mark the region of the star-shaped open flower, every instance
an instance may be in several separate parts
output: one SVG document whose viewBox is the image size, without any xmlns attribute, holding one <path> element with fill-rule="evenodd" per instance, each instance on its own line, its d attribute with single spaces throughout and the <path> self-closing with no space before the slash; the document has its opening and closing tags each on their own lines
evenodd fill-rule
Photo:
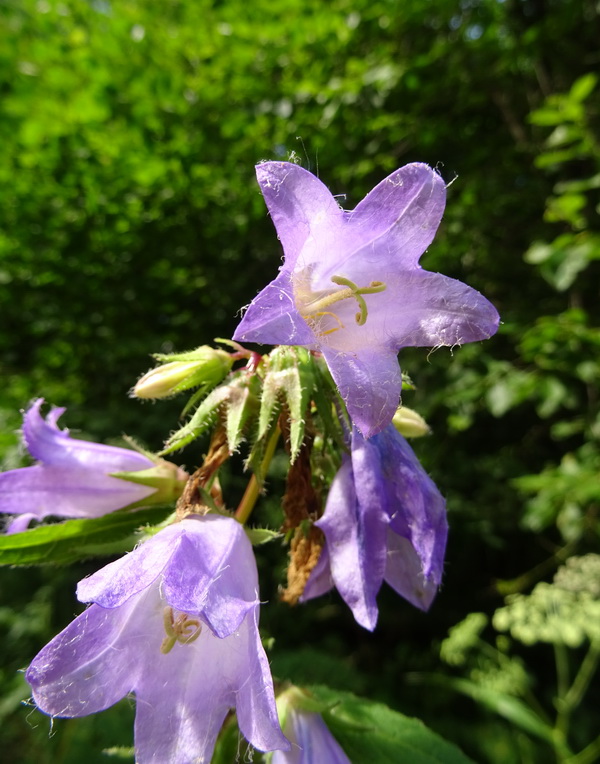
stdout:
<svg viewBox="0 0 600 764">
<path fill-rule="evenodd" d="M 69 431 L 58 428 L 57 421 L 64 412 L 65 408 L 53 408 L 45 418 L 40 414 L 44 399 L 37 399 L 24 414 L 23 441 L 30 454 L 38 463 L 33 466 L 15 469 L 0 474 L 0 512 L 18 515 L 9 527 L 9 533 L 25 530 L 32 519 L 40 520 L 49 515 L 76 518 L 97 517 L 140 502 L 155 493 L 157 500 L 166 501 L 176 498 L 187 476 L 184 471 L 163 460 L 153 460 L 137 451 L 76 439 L 70 436 Z M 123 478 L 113 476 L 122 473 Z"/>
<path fill-rule="evenodd" d="M 440 274 L 422 270 L 418 261 L 433 239 L 445 208 L 446 187 L 441 177 L 427 165 L 416 163 L 398 169 L 374 188 L 352 211 L 344 211 L 318 178 L 297 165 L 284 162 L 266 162 L 257 166 L 257 178 L 284 250 L 285 260 L 278 276 L 251 303 L 233 337 L 238 341 L 307 346 L 322 352 L 354 423 L 366 438 L 382 430 L 391 420 L 400 400 L 401 375 L 397 360 L 398 349 L 408 346 L 451 346 L 487 338 L 496 332 L 499 320 L 496 309 L 480 293 L 460 282 Z"/>
<path fill-rule="evenodd" d="M 258 632 L 258 577 L 252 548 L 242 526 L 232 518 L 210 516 L 187 519 L 163 530 L 129 554 L 80 582 L 77 592 L 80 601 L 94 603 L 37 654 L 26 673 L 37 707 L 53 717 L 79 717 L 106 709 L 132 691 L 136 697 L 135 746 L 137 764 L 201 764 L 210 762 L 217 735 L 229 710 L 235 707 L 240 730 L 252 745 L 263 751 L 290 747 L 279 726 L 269 665 Z"/>
<path fill-rule="evenodd" d="M 406 440 L 391 425 L 367 441 L 355 428 L 352 433 L 351 455 L 346 455 L 330 489 L 323 517 L 316 524 L 324 531 L 326 542 L 316 567 L 312 571 L 301 599 L 305 601 L 325 593 L 335 586 L 352 611 L 358 623 L 372 631 L 375 627 L 378 615 L 376 597 L 384 580 L 410 603 L 424 610 L 431 604 L 441 581 L 448 528 L 444 500 L 433 482 L 426 473 Z"/>
</svg>

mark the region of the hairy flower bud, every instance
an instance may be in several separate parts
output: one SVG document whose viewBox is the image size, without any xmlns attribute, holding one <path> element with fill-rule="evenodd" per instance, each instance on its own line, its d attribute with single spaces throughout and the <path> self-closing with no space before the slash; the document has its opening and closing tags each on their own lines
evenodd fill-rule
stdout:
<svg viewBox="0 0 600 764">
<path fill-rule="evenodd" d="M 202 346 L 189 353 L 154 356 L 158 360 L 167 362 L 162 365 L 149 371 L 138 381 L 132 391 L 132 395 L 139 398 L 150 399 L 165 398 L 194 387 L 203 387 L 207 392 L 213 388 L 222 381 L 231 368 L 233 360 L 230 354 L 225 351 L 207 346 Z"/>
</svg>

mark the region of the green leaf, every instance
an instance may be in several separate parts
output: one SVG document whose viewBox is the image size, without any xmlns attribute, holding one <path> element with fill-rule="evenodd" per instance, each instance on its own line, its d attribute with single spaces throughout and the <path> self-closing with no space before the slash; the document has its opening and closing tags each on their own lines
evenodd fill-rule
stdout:
<svg viewBox="0 0 600 764">
<path fill-rule="evenodd" d="M 132 534 L 142 526 L 161 522 L 172 509 L 165 507 L 153 507 L 137 511 L 125 510 L 111 513 L 101 518 L 69 520 L 59 523 L 41 526 L 23 532 L 0 537 L 0 565 L 68 564 L 86 558 L 122 553 L 129 550 L 139 539 Z"/>
<path fill-rule="evenodd" d="M 359 697 L 347 692 L 341 692 L 320 686 L 308 688 L 314 697 L 329 708 L 321 716 L 352 762 L 368 762 L 372 764 L 392 764 L 398 762 L 409 762 L 413 764 L 467 764 L 471 761 L 456 747 L 429 729 L 419 720 L 402 715 L 381 704 Z"/>
<path fill-rule="evenodd" d="M 459 678 L 453 679 L 449 678 L 446 683 L 454 689 L 470 697 L 478 703 L 501 716 L 524 731 L 541 739 L 551 744 L 554 742 L 554 734 L 552 728 L 547 724 L 534 712 L 520 700 L 513 696 L 483 687 L 469 680 Z"/>
</svg>

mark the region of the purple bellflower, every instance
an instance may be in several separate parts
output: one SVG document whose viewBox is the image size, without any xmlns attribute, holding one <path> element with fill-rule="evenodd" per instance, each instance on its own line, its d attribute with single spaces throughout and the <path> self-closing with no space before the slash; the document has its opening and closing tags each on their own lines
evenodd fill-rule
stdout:
<svg viewBox="0 0 600 764">
<path fill-rule="evenodd" d="M 26 673 L 37 707 L 53 717 L 80 717 L 108 708 L 132 691 L 136 697 L 135 746 L 137 764 L 199 764 L 210 761 L 217 736 L 228 711 L 235 707 L 240 730 L 253 746 L 263 751 L 290 747 L 279 726 L 269 665 L 258 633 L 258 579 L 253 550 L 242 526 L 232 518 L 211 515 L 200 518 L 190 517 L 163 530 L 129 554 L 80 582 L 76 593 L 80 601 L 94 603 L 36 655 Z"/>
<path fill-rule="evenodd" d="M 369 630 L 374 630 L 378 615 L 376 597 L 384 580 L 397 592 L 412 604 L 424 610 L 429 608 L 441 581 L 448 528 L 444 500 L 433 482 L 426 473 L 406 440 L 391 425 L 367 441 L 354 427 L 351 438 L 351 455 L 345 455 L 341 466 L 333 481 L 322 518 L 315 524 L 324 531 L 326 542 L 316 567 L 312 571 L 301 599 L 305 601 L 325 593 L 335 586 L 352 611 L 357 622 Z"/>
<path fill-rule="evenodd" d="M 292 708 L 288 711 L 283 728 L 292 745 L 289 751 L 278 751 L 273 754 L 271 764 L 353 764 L 332 734 L 319 713 Z"/>
<path fill-rule="evenodd" d="M 398 349 L 408 346 L 440 347 L 457 345 L 490 337 L 498 329 L 499 313 L 481 294 L 457 280 L 421 269 L 418 261 L 433 239 L 445 208 L 446 187 L 441 177 L 426 164 L 410 164 L 395 171 L 372 190 L 353 211 L 344 211 L 318 178 L 297 165 L 284 162 L 266 162 L 256 166 L 258 181 L 286 256 L 278 276 L 251 302 L 233 337 L 237 340 L 277 345 L 303 345 L 322 352 L 353 421 L 366 438 L 378 433 L 391 421 L 400 401 L 401 375 L 397 360 Z"/>
<path fill-rule="evenodd" d="M 0 474 L 0 512 L 19 515 L 8 527 L 9 533 L 25 530 L 32 519 L 39 520 L 49 515 L 75 518 L 97 517 L 141 501 L 156 492 L 155 488 L 111 476 L 117 473 L 127 473 L 145 471 L 156 466 L 152 460 L 137 451 L 75 439 L 56 425 L 65 408 L 53 408 L 44 420 L 41 414 L 42 399 L 37 399 L 24 414 L 23 439 L 28 451 L 38 464 L 28 467 L 16 469 Z"/>
</svg>

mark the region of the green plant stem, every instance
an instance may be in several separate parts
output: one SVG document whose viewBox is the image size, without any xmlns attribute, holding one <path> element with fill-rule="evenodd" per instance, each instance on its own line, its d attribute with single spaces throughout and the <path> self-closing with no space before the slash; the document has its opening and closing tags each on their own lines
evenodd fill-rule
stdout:
<svg viewBox="0 0 600 764">
<path fill-rule="evenodd" d="M 596 642 L 592 642 L 587 653 L 583 660 L 575 678 L 571 686 L 564 696 L 564 702 L 571 710 L 578 706 L 588 687 L 597 669 L 600 658 L 600 643 Z"/>
<path fill-rule="evenodd" d="M 564 764 L 593 764 L 599 760 L 600 756 L 600 736 L 599 736 L 584 749 L 577 754 L 565 760 Z"/>
<path fill-rule="evenodd" d="M 569 721 L 571 710 L 566 698 L 569 687 L 569 666 L 567 650 L 563 644 L 555 643 L 554 648 L 555 661 L 557 677 L 557 694 L 555 704 L 557 711 L 556 723 L 555 727 L 560 732 L 562 737 L 566 738 L 568 734 Z"/>
<path fill-rule="evenodd" d="M 243 496 L 235 512 L 235 517 L 240 523 L 245 524 L 253 510 L 259 495 L 263 481 L 258 479 L 255 472 L 249 481 Z M 265 475 L 274 454 L 281 431 L 278 425 L 271 435 L 264 454 L 260 467 L 260 471 L 261 477 Z"/>
</svg>

